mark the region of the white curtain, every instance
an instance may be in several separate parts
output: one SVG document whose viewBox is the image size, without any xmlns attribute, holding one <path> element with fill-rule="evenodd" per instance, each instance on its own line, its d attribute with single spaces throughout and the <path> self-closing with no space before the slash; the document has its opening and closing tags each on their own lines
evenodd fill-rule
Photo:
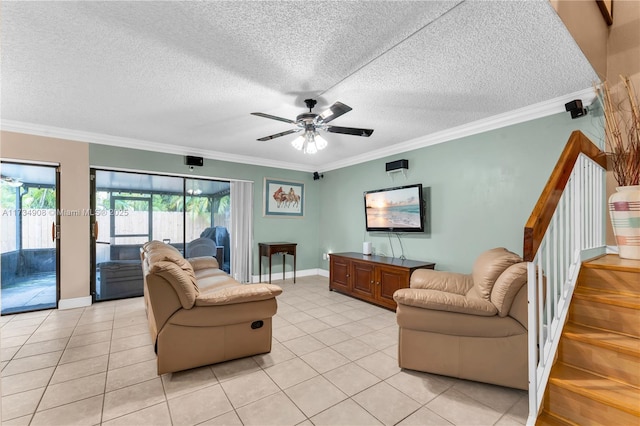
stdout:
<svg viewBox="0 0 640 426">
<path fill-rule="evenodd" d="M 246 283 L 251 282 L 252 270 L 253 220 L 253 182 L 237 181 L 230 181 L 230 188 L 231 231 L 230 233 L 231 247 L 231 272 L 233 277 L 241 283 Z"/>
</svg>

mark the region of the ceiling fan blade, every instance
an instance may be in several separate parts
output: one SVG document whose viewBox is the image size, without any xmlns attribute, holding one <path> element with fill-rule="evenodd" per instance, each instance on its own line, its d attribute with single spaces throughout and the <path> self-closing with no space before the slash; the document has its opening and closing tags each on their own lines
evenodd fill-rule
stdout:
<svg viewBox="0 0 640 426">
<path fill-rule="evenodd" d="M 352 108 L 340 102 L 336 102 L 317 117 L 317 123 L 327 123 L 352 110 Z"/>
<path fill-rule="evenodd" d="M 292 124 L 295 124 L 296 122 L 292 120 L 285 118 L 280 117 L 258 112 L 254 112 L 250 114 L 252 115 L 259 116 L 265 118 L 281 121 Z"/>
<path fill-rule="evenodd" d="M 374 129 L 369 129 L 353 128 L 347 127 L 331 126 L 327 126 L 326 131 L 334 133 L 338 133 L 358 136 L 369 137 L 373 133 Z"/>
<path fill-rule="evenodd" d="M 298 132 L 301 130 L 299 129 L 292 129 L 287 131 L 267 136 L 257 139 L 259 141 L 266 141 L 279 137 Z"/>
</svg>

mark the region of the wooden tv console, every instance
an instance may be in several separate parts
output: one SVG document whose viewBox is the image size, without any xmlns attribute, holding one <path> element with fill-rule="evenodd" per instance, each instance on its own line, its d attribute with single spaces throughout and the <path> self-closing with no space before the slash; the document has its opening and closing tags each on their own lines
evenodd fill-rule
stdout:
<svg viewBox="0 0 640 426">
<path fill-rule="evenodd" d="M 409 282 L 411 274 L 414 270 L 423 268 L 434 269 L 436 263 L 409 260 L 364 254 L 353 252 L 330 254 L 330 290 L 340 292 L 392 310 L 396 310 L 396 303 L 393 299 L 393 294 L 397 289 L 409 287 Z"/>
</svg>

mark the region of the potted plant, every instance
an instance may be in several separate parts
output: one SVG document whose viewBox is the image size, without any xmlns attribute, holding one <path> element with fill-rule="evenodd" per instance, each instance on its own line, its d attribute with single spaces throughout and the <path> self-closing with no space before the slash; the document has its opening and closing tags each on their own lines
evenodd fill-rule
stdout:
<svg viewBox="0 0 640 426">
<path fill-rule="evenodd" d="M 621 75 L 622 84 L 620 88 L 622 92 L 621 100 L 617 101 L 606 82 L 596 89 L 599 98 L 603 106 L 605 121 L 605 139 L 608 161 L 614 177 L 618 185 L 616 192 L 610 196 L 608 205 L 615 237 L 619 252 L 619 257 L 629 259 L 640 259 L 640 111 L 638 105 L 638 97 L 629 78 Z"/>
</svg>

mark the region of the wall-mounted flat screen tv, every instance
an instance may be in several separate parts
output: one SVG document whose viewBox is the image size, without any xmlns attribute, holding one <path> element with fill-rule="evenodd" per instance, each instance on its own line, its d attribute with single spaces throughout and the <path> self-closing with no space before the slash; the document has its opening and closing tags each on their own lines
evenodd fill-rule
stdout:
<svg viewBox="0 0 640 426">
<path fill-rule="evenodd" d="M 414 184 L 405 186 L 375 190 L 364 192 L 364 198 L 366 225 L 366 231 L 401 232 L 424 232 L 425 209 L 423 197 L 422 184 Z"/>
</svg>

